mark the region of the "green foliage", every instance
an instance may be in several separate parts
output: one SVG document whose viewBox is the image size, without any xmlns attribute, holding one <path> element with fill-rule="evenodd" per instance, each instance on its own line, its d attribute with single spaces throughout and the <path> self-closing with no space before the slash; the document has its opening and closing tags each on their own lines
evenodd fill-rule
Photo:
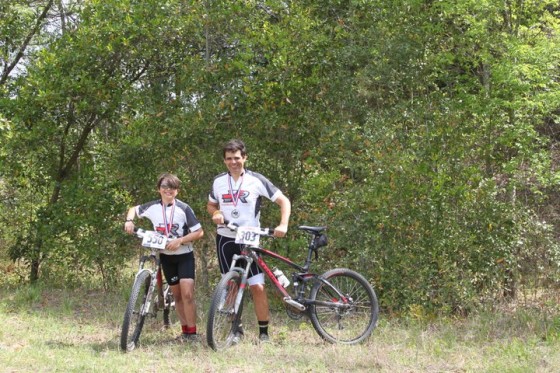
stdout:
<svg viewBox="0 0 560 373">
<path fill-rule="evenodd" d="M 69 22 L 30 54 L 20 75 L 1 87 L 0 147 L 0 194 L 3 198 L 0 218 L 5 226 L 13 226 L 13 216 L 26 227 L 11 235 L 2 232 L 0 240 L 10 247 L 10 257 L 30 266 L 30 279 L 40 274 L 47 280 L 74 283 L 96 275 L 109 284 L 128 252 L 122 229 L 122 217 L 127 207 L 153 198 L 155 179 L 162 172 L 175 172 L 184 182 L 179 197 L 191 203 L 210 236 L 212 229 L 204 208 L 213 175 L 224 170 L 220 147 L 228 138 L 241 137 L 249 147 L 248 167 L 266 175 L 292 199 L 291 225 L 329 225 L 330 248 L 323 249 L 321 267 L 348 266 L 363 272 L 374 284 L 385 310 L 415 314 L 467 313 L 483 302 L 513 296 L 522 287 L 558 286 L 560 250 L 556 242 L 558 188 L 557 141 L 560 100 L 558 60 L 560 54 L 558 5 L 552 1 L 499 2 L 495 1 L 279 1 L 143 1 L 113 0 L 60 4 L 74 10 L 58 15 Z M 1 34 L 20 39 L 40 7 L 23 11 L 0 23 Z M 278 239 L 273 248 L 299 259 L 304 239 L 290 229 L 291 242 Z M 263 204 L 263 224 L 273 225 L 277 219 L 277 207 Z"/>
<path fill-rule="evenodd" d="M 545 146 L 547 140 L 538 133 L 536 126 L 558 107 L 555 89 L 549 100 L 539 100 L 539 86 L 558 85 L 557 71 L 539 69 L 538 79 L 546 83 L 521 85 L 515 71 L 535 71 L 543 60 L 550 67 L 558 48 L 550 44 L 553 38 L 533 33 L 526 39 L 524 18 L 515 30 L 509 26 L 502 32 L 500 9 L 486 3 L 469 4 L 469 13 L 460 5 L 443 2 L 428 10 L 424 4 L 407 2 L 406 6 L 394 2 L 387 13 L 369 15 L 376 21 L 359 34 L 347 34 L 347 50 L 352 50 L 353 64 L 363 56 L 373 59 L 358 70 L 358 105 L 349 103 L 347 114 L 354 114 L 354 121 L 333 129 L 326 148 L 321 180 L 332 183 L 332 191 L 325 196 L 330 205 L 329 222 L 338 231 L 331 235 L 337 248 L 332 260 L 339 260 L 340 256 L 369 273 L 387 307 L 401 309 L 408 304 L 418 305 L 430 312 L 466 312 L 482 300 L 498 298 L 511 291 L 521 277 L 520 263 L 534 263 L 540 257 L 545 257 L 547 272 L 557 277 L 557 247 L 545 225 L 537 224 L 527 205 L 518 202 L 518 195 L 528 197 L 553 180 Z M 525 249 L 528 237 L 547 241 L 547 250 L 531 253 Z M 543 27 L 558 26 L 541 7 L 535 10 Z M 311 179 L 309 191 L 316 197 L 321 190 Z M 336 161 L 339 178 L 329 172 Z M 356 18 L 350 16 L 345 24 L 351 29 Z M 365 113 L 363 107 L 372 107 L 371 113 Z M 500 33 L 493 34 L 493 27 L 500 28 Z M 400 32 L 390 32 L 397 24 Z M 544 112 L 535 110 L 535 102 Z"/>
</svg>

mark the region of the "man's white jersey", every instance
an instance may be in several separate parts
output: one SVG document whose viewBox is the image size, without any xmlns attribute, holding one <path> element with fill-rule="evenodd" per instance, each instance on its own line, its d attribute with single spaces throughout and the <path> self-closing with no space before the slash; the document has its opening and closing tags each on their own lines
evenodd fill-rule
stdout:
<svg viewBox="0 0 560 373">
<path fill-rule="evenodd" d="M 153 224 L 154 230 L 164 235 L 168 235 L 174 238 L 182 237 L 191 232 L 197 231 L 202 228 L 191 207 L 186 203 L 176 199 L 174 204 L 163 206 L 161 198 L 135 207 L 138 216 L 148 218 Z M 186 244 L 182 245 L 175 251 L 164 250 L 160 252 L 169 255 L 177 255 L 191 252 L 194 249 L 191 241 Z"/>
<path fill-rule="evenodd" d="M 265 177 L 258 173 L 246 169 L 245 172 L 235 181 L 228 172 L 223 173 L 217 176 L 214 180 L 212 189 L 209 195 L 209 201 L 213 203 L 218 203 L 220 209 L 224 215 L 224 219 L 242 226 L 247 226 L 260 227 L 260 210 L 263 196 L 274 202 L 283 193 Z M 223 226 L 219 226 L 217 232 L 218 234 L 229 237 L 235 237 L 235 233 Z"/>
</svg>

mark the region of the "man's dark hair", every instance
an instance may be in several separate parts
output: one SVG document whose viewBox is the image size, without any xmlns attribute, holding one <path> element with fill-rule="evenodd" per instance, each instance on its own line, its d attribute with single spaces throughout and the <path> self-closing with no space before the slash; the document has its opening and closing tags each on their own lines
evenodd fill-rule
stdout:
<svg viewBox="0 0 560 373">
<path fill-rule="evenodd" d="M 231 152 L 236 153 L 234 152 L 240 151 L 241 156 L 246 156 L 247 153 L 246 148 L 244 142 L 238 139 L 232 139 L 225 144 L 223 148 L 223 156 L 225 159 L 226 152 Z"/>
</svg>

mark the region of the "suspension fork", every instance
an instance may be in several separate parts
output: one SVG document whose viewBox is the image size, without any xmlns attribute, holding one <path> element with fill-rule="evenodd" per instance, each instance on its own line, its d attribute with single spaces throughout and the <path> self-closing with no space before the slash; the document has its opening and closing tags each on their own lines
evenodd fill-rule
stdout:
<svg viewBox="0 0 560 373">
<path fill-rule="evenodd" d="M 150 272 L 150 284 L 147 292 L 145 301 L 141 309 L 140 313 L 147 315 L 150 311 L 152 303 L 154 291 L 158 291 L 159 287 L 158 285 L 161 278 L 160 268 L 159 257 L 153 254 L 145 258 L 148 260 L 155 260 L 155 266 L 154 270 L 148 269 Z"/>
<path fill-rule="evenodd" d="M 233 270 L 241 274 L 241 279 L 240 288 L 236 296 L 234 309 L 236 314 L 238 313 L 242 303 L 244 292 L 246 288 L 247 284 L 247 279 L 250 267 L 254 260 L 252 256 L 246 255 L 240 255 L 234 254 L 230 268 L 230 271 Z M 236 266 L 236 264 L 239 259 L 242 259 L 246 261 L 245 269 Z"/>
</svg>

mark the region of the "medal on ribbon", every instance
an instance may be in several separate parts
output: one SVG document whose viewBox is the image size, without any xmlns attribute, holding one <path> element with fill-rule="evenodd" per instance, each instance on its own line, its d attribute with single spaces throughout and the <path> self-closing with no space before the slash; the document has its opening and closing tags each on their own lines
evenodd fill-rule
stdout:
<svg viewBox="0 0 560 373">
<path fill-rule="evenodd" d="M 232 199 L 232 203 L 234 207 L 234 208 L 231 212 L 232 219 L 233 218 L 238 218 L 240 215 L 240 211 L 235 208 L 237 205 L 241 191 L 241 187 L 243 182 L 243 176 L 241 176 L 241 180 L 238 189 L 237 188 L 237 193 L 234 192 L 231 175 L 228 175 L 228 181 L 230 194 Z"/>
</svg>

